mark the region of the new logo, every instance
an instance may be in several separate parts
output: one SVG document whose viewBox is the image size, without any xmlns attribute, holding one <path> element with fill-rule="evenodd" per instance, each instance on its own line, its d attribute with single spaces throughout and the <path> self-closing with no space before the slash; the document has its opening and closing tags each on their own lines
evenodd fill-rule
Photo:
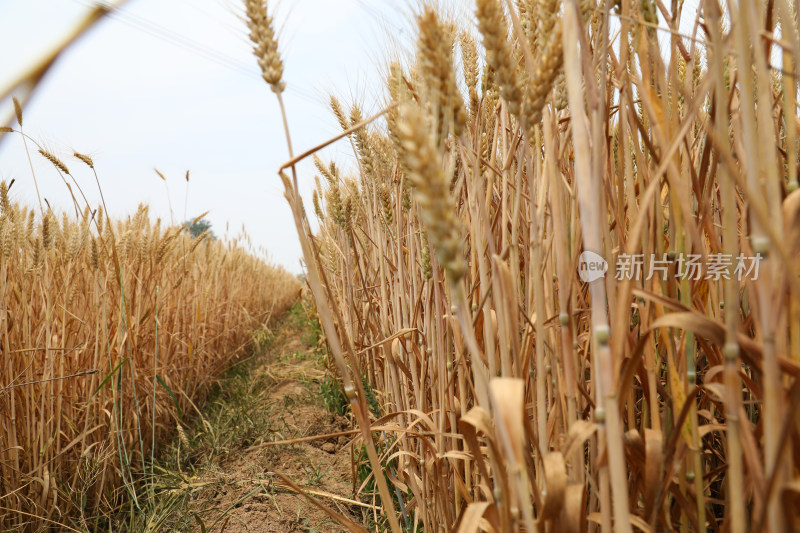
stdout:
<svg viewBox="0 0 800 533">
<path fill-rule="evenodd" d="M 608 271 L 608 262 L 600 255 L 591 251 L 583 251 L 579 258 L 579 276 L 582 281 L 588 283 L 604 277 L 606 272 Z"/>
</svg>

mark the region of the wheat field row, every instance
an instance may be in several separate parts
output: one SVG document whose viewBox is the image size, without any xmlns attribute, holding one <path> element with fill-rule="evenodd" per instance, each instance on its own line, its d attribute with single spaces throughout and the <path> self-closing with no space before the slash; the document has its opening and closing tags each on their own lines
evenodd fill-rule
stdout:
<svg viewBox="0 0 800 533">
<path fill-rule="evenodd" d="M 0 184 L 0 438 L 0 531 L 60 529 L 79 531 L 109 530 L 122 504 L 139 513 L 153 495 L 148 490 L 156 448 L 189 421 L 219 375 L 250 348 L 254 333 L 295 301 L 300 286 L 295 276 L 248 253 L 243 236 L 225 244 L 207 231 L 194 238 L 183 228 L 152 220 L 146 205 L 127 218 L 113 220 L 102 207 L 90 208 L 77 199 L 74 210 L 58 215 L 43 204 L 43 209 L 20 205 L 13 200 L 13 182 Z M 93 180 L 94 164 L 89 157 L 78 154 L 70 161 L 74 174 L 58 156 L 42 151 L 66 180 L 74 175 Z M 18 128 L 4 134 L 18 134 L 22 129 L 21 110 Z"/>
<path fill-rule="evenodd" d="M 457 20 L 430 6 L 418 9 L 416 52 L 388 65 L 383 109 L 377 120 L 357 102 L 330 103 L 356 159 L 356 170 L 316 158 L 317 178 L 311 214 L 299 198 L 297 161 L 311 153 L 291 159 L 281 170 L 332 360 L 363 434 L 386 529 L 393 531 L 789 531 L 798 529 L 800 442 L 800 327 L 797 64 L 800 35 L 796 2 L 662 2 L 640 1 L 476 0 L 473 20 Z M 255 56 L 285 118 L 283 62 L 272 16 L 263 1 L 245 1 Z M 370 419 L 366 396 L 376 394 L 382 418 Z"/>
</svg>

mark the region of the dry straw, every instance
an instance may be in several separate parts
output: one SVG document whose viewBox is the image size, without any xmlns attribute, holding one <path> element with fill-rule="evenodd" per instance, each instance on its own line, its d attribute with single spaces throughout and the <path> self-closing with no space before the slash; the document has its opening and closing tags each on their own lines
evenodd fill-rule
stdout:
<svg viewBox="0 0 800 533">
<path fill-rule="evenodd" d="M 250 344 L 250 332 L 294 302 L 299 286 L 295 277 L 245 252 L 238 242 L 225 244 L 206 233 L 194 240 L 180 227 L 162 228 L 160 222 L 152 223 L 144 206 L 126 220 L 107 220 L 105 209 L 76 204 L 75 217 L 46 210 L 42 216 L 10 199 L 8 182 L 0 183 L 0 299 L 3 303 L 0 327 L 0 531 L 41 530 L 52 527 L 65 530 L 103 529 L 122 506 L 139 509 L 147 495 L 147 481 L 155 446 L 174 433 L 175 420 L 203 398 L 217 378 Z M 41 152 L 60 172 L 69 173 L 59 158 L 45 150 Z M 76 153 L 76 157 L 94 170 L 90 157 Z"/>
<path fill-rule="evenodd" d="M 436 11 L 422 9 L 415 57 L 389 67 L 387 127 L 352 128 L 338 100 L 331 105 L 344 130 L 356 140 L 354 155 L 361 163 L 355 180 L 330 179 L 330 165 L 317 161 L 319 233 L 311 235 L 294 186 L 285 178 L 319 311 L 336 365 L 367 444 L 376 481 L 389 479 L 391 494 L 378 487 L 385 519 L 392 529 L 436 531 L 795 531 L 800 525 L 790 510 L 800 505 L 799 481 L 800 331 L 798 144 L 796 107 L 800 29 L 790 1 L 729 3 L 701 2 L 696 13 L 680 3 L 476 0 L 476 19 L 484 50 L 473 44 L 469 25 L 454 31 Z M 606 276 L 587 283 L 579 276 L 583 251 L 598 253 L 609 262 Z M 380 433 L 365 416 L 362 378 L 380 401 Z M 470 115 L 462 128 L 448 126 L 467 106 Z M 451 90 L 460 59 L 465 85 Z M 458 35 L 461 54 L 452 54 L 453 35 Z M 689 273 L 689 260 L 702 266 Z"/>
</svg>

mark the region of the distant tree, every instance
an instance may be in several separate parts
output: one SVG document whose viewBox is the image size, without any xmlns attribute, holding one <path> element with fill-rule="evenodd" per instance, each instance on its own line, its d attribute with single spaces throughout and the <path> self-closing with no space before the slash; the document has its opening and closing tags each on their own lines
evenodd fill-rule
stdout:
<svg viewBox="0 0 800 533">
<path fill-rule="evenodd" d="M 211 230 L 212 223 L 204 218 L 194 222 L 191 220 L 184 222 L 184 229 L 189 232 L 192 238 L 196 238 L 204 232 L 208 231 L 210 237 L 213 241 L 217 238 L 212 229 Z"/>
</svg>

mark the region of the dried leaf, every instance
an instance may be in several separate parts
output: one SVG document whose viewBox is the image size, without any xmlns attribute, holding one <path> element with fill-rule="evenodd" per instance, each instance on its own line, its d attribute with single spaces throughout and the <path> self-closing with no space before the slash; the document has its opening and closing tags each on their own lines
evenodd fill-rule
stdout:
<svg viewBox="0 0 800 533">
<path fill-rule="evenodd" d="M 585 529 L 587 524 L 586 513 L 586 499 L 588 491 L 584 485 L 576 483 L 567 486 L 563 505 L 558 523 L 558 525 L 554 530 L 564 533 L 582 533 Z"/>
<path fill-rule="evenodd" d="M 489 507 L 490 507 L 491 503 L 487 502 L 476 502 L 468 505 L 461 517 L 460 522 L 456 530 L 459 533 L 475 533 L 479 532 L 480 520 Z"/>
<path fill-rule="evenodd" d="M 650 428 L 644 429 L 645 452 L 644 493 L 644 502 L 645 516 L 651 515 L 658 491 L 661 486 L 661 478 L 663 470 L 663 438 L 661 432 Z"/>
<path fill-rule="evenodd" d="M 782 206 L 785 240 L 791 254 L 796 256 L 800 251 L 800 188 L 789 194 L 785 199 Z"/>
<path fill-rule="evenodd" d="M 572 457 L 594 433 L 597 429 L 596 423 L 583 420 L 579 420 L 572 423 L 569 429 L 568 435 L 563 447 L 563 455 L 568 459 Z"/>
<path fill-rule="evenodd" d="M 556 517 L 560 514 L 565 502 L 567 483 L 567 477 L 566 466 L 563 455 L 558 452 L 552 452 L 543 457 L 543 466 L 546 492 L 541 516 L 547 521 Z"/>
<path fill-rule="evenodd" d="M 524 462 L 523 453 L 525 435 L 523 422 L 525 386 L 523 380 L 515 378 L 493 378 L 489 385 L 498 436 L 503 448 L 512 460 L 512 464 L 518 465 Z"/>
</svg>

